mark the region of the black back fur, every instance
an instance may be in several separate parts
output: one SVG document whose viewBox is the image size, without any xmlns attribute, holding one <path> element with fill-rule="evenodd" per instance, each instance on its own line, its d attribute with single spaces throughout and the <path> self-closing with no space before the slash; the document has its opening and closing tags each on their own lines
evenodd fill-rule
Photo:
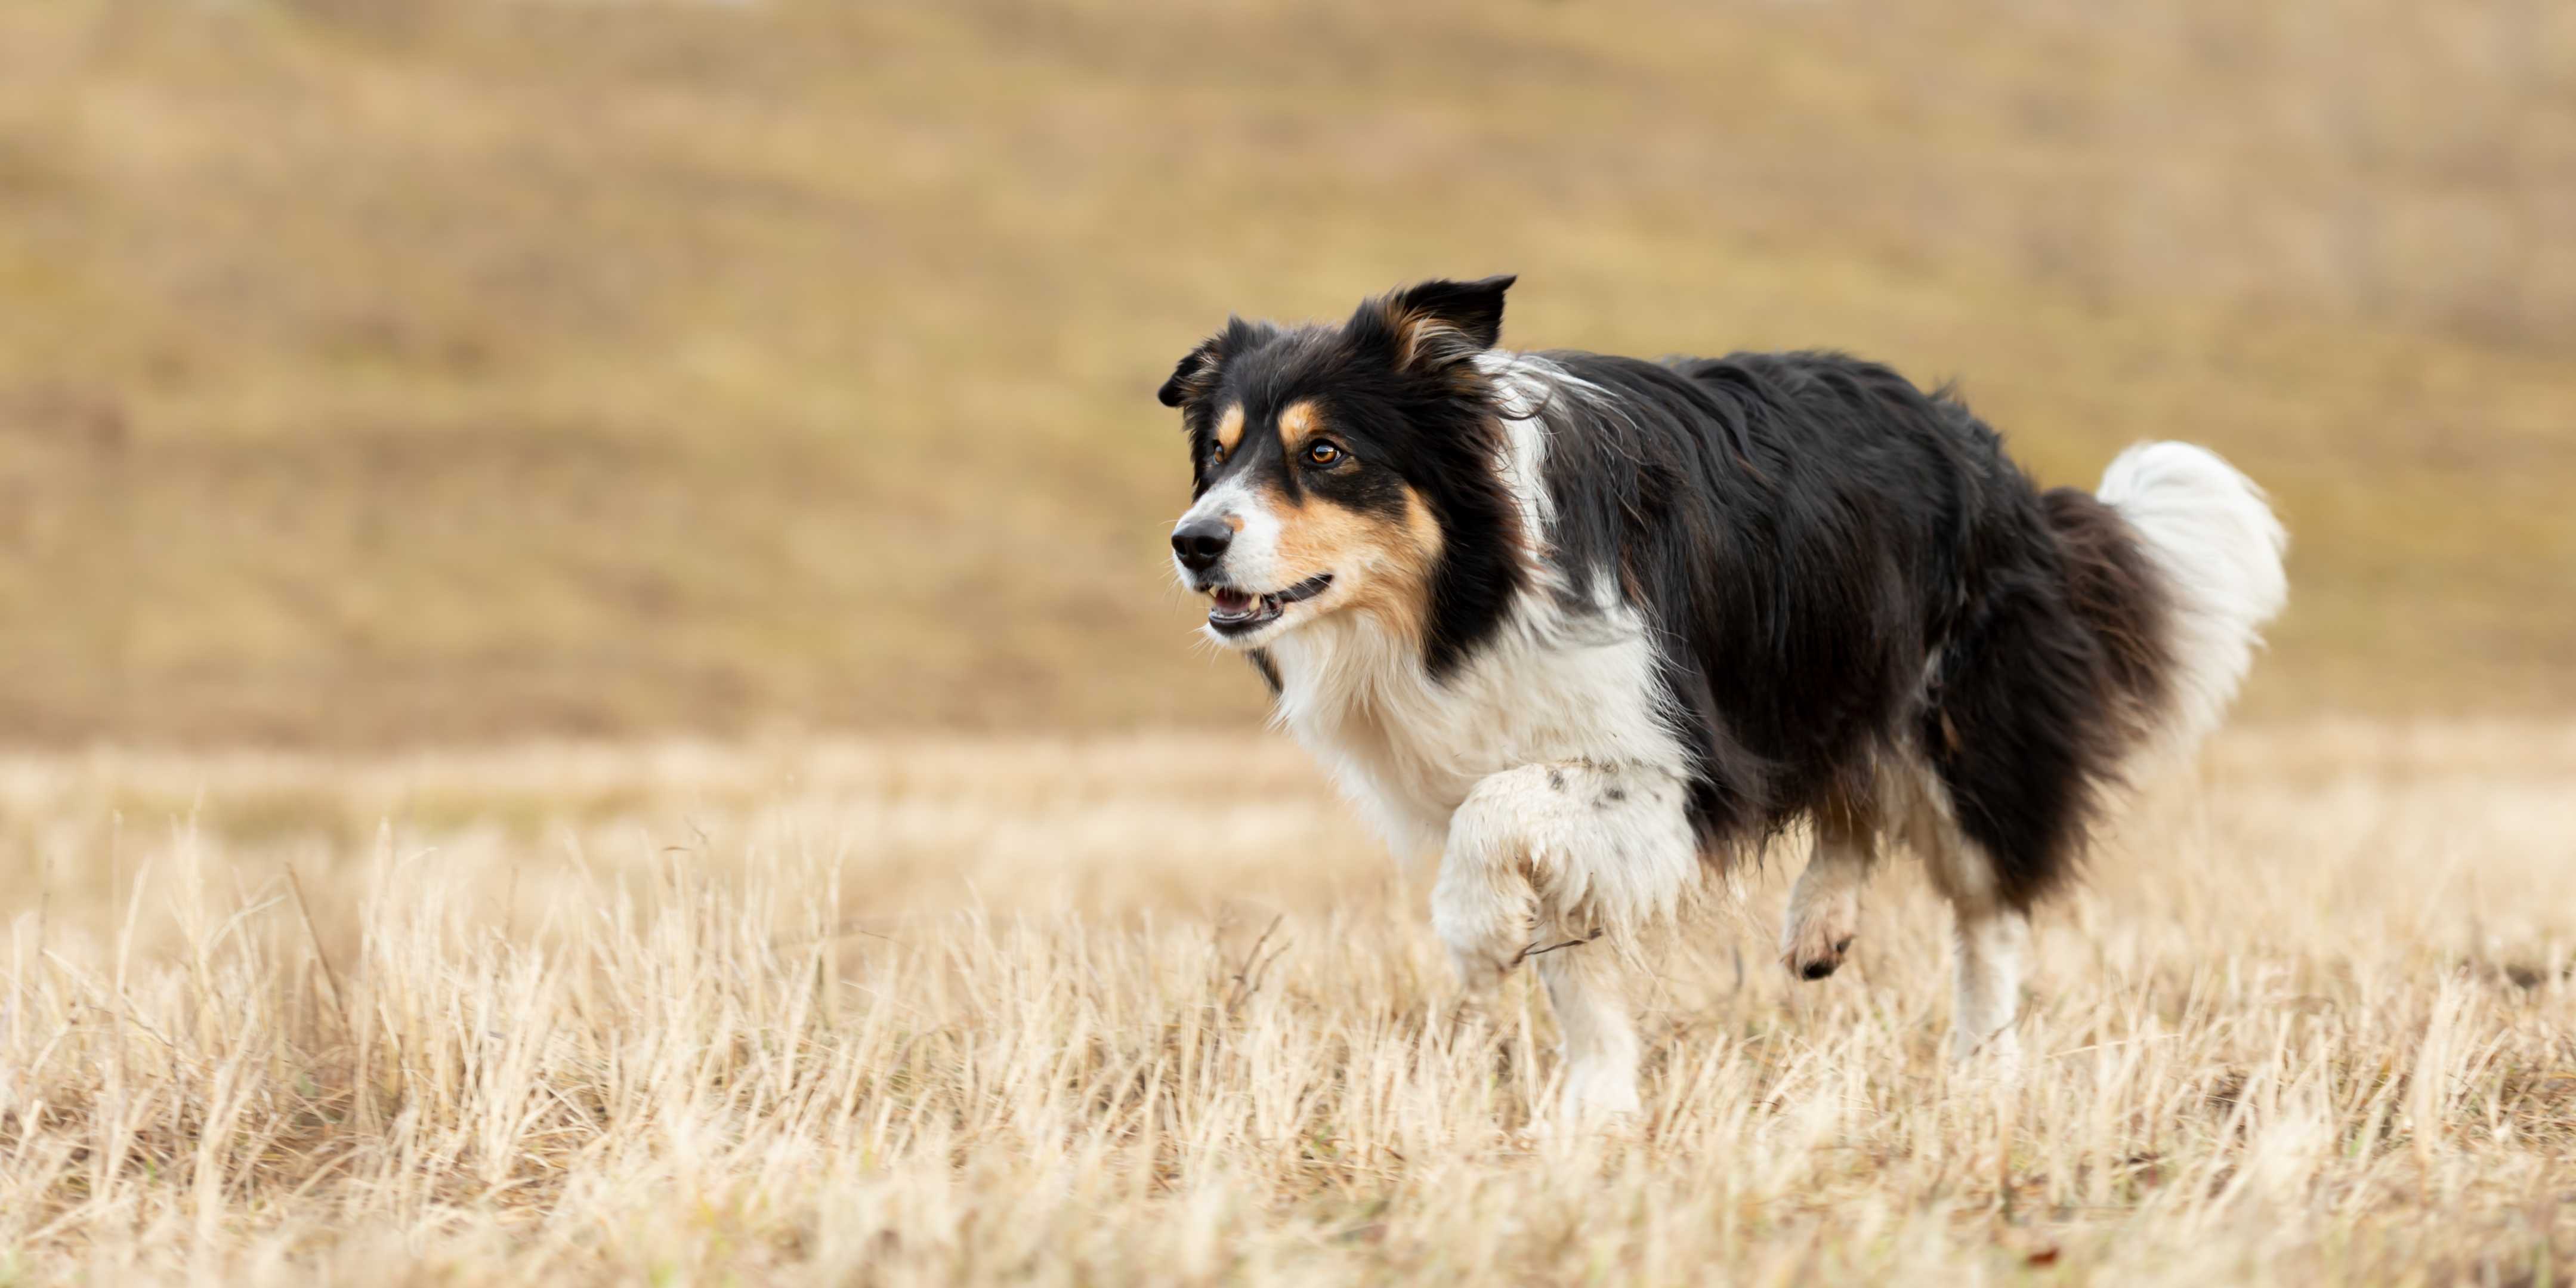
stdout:
<svg viewBox="0 0 2576 1288">
<path fill-rule="evenodd" d="M 1829 809 L 1866 822 L 1880 774 L 1910 741 L 1944 779 L 1967 835 L 1990 852 L 2005 901 L 2025 906 L 2069 872 L 2095 804 L 2158 692 L 2161 596 L 2143 558 L 2119 517 L 2081 492 L 2042 496 L 2004 453 L 1999 436 L 1945 391 L 1928 395 L 1885 366 L 1831 353 L 1800 352 L 1650 362 L 1580 353 L 1541 354 L 1575 380 L 1544 413 L 1553 427 L 1545 476 L 1558 516 L 1550 538 L 1563 565 L 1609 570 L 1657 628 L 1676 724 L 1696 739 L 1704 768 L 1692 797 L 1694 823 L 1711 843 L 1768 833 L 1802 813 Z"/>
</svg>

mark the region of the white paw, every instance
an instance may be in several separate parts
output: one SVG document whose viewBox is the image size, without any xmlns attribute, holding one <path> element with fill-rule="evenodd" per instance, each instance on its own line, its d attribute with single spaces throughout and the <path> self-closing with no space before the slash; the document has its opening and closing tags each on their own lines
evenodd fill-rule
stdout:
<svg viewBox="0 0 2576 1288">
<path fill-rule="evenodd" d="M 1508 971 L 1508 956 L 1499 957 L 1489 952 L 1462 948 L 1452 943 L 1448 948 L 1451 963 L 1463 990 L 1472 995 L 1481 995 L 1497 989 Z"/>
<path fill-rule="evenodd" d="M 1557 1122 L 1566 1126 L 1598 1126 L 1635 1118 L 1641 1111 L 1634 1068 L 1606 1061 L 1575 1063 L 1569 1067 L 1558 1100 Z"/>
<path fill-rule="evenodd" d="M 1463 987 L 1472 994 L 1492 990 L 1526 954 L 1532 922 L 1526 907 L 1517 908 L 1485 891 L 1456 889 L 1446 882 L 1434 890 L 1433 926 L 1446 948 Z"/>
</svg>

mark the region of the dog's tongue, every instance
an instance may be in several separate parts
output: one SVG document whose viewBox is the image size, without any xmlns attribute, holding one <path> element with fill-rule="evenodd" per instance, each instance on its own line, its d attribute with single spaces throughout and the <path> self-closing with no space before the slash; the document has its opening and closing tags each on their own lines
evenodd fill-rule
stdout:
<svg viewBox="0 0 2576 1288">
<path fill-rule="evenodd" d="M 1223 615 L 1236 617 L 1248 615 L 1252 611 L 1254 600 L 1250 594 L 1230 588 L 1213 591 L 1213 598 L 1216 609 Z"/>
</svg>

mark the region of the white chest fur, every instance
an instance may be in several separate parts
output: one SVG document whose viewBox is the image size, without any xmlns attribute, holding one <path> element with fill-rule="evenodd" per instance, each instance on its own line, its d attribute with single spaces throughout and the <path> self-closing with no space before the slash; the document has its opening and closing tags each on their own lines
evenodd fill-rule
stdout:
<svg viewBox="0 0 2576 1288">
<path fill-rule="evenodd" d="M 1686 756 L 1662 715 L 1654 653 L 1634 615 L 1623 608 L 1566 621 L 1541 593 L 1533 593 L 1499 634 L 1444 680 L 1434 681 L 1423 668 L 1420 645 L 1362 614 L 1337 614 L 1281 639 L 1271 651 L 1282 680 L 1277 718 L 1326 765 L 1341 789 L 1373 822 L 1401 857 L 1440 843 L 1451 816 L 1479 779 L 1523 765 L 1577 761 L 1680 773 Z"/>
</svg>

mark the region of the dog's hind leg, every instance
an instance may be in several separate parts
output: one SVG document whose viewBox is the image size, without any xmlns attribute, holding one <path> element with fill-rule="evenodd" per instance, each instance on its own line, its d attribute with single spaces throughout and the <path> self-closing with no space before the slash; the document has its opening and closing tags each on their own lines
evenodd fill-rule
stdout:
<svg viewBox="0 0 2576 1288">
<path fill-rule="evenodd" d="M 1781 962 L 1795 977 L 1815 981 L 1831 975 L 1843 962 L 1859 927 L 1860 895 L 1877 862 L 1874 828 L 1848 811 L 1831 810 L 1817 817 L 1810 861 L 1792 889 L 1781 932 Z"/>
<path fill-rule="evenodd" d="M 2029 924 L 2025 914 L 1993 900 L 1953 900 L 1954 1011 L 1950 1053 L 1955 1062 L 1985 1061 L 2005 1072 L 2019 1067 L 2019 1041 L 2014 1027 L 2020 1007 L 2020 993 L 2029 941 Z"/>
<path fill-rule="evenodd" d="M 1919 778 L 1921 791 L 1908 830 L 1910 840 L 1925 858 L 1932 882 L 1949 903 L 1953 914 L 1953 1014 L 1950 1054 L 1956 1064 L 1976 1062 L 2006 1073 L 2018 1068 L 2020 1056 L 2016 1025 L 2029 942 L 2029 925 L 2024 905 L 2013 900 L 1988 847 L 1962 827 L 1948 786 L 1927 772 Z"/>
<path fill-rule="evenodd" d="M 2029 933 L 2026 911 L 2072 877 L 2092 825 L 2117 782 L 2117 760 L 2127 727 L 2112 670 L 2092 629 L 2044 579 L 2016 590 L 2002 577 L 1982 600 L 1971 604 L 1961 634 L 1934 656 L 1911 747 L 1920 803 L 1914 829 L 1935 883 L 1954 908 L 1956 968 L 1953 1055 L 2008 1067 L 2018 1061 L 2014 1024 Z"/>
</svg>

